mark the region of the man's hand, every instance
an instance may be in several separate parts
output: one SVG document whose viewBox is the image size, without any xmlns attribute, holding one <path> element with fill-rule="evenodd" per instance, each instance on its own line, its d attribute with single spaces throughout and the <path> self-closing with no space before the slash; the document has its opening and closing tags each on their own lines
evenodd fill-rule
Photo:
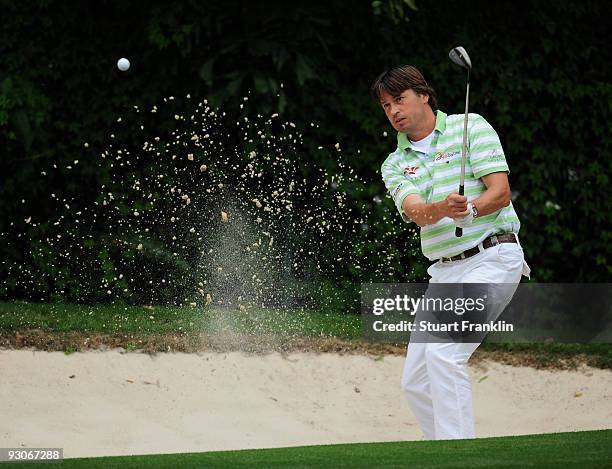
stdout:
<svg viewBox="0 0 612 469">
<path fill-rule="evenodd" d="M 472 205 L 473 204 L 469 203 L 467 205 L 468 215 L 462 218 L 456 218 L 455 217 L 454 222 L 456 226 L 461 228 L 465 228 L 472 224 L 474 217 L 472 210 Z"/>
<path fill-rule="evenodd" d="M 465 217 L 469 215 L 471 211 L 468 211 L 467 202 L 467 197 L 460 195 L 457 193 L 452 193 L 447 196 L 445 200 L 441 202 L 441 206 L 444 216 L 446 216 L 455 219 L 460 219 Z"/>
</svg>

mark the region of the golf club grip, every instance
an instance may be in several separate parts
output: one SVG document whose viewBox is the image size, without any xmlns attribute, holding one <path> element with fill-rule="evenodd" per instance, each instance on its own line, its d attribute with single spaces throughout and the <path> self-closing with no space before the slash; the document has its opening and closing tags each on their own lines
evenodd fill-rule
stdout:
<svg viewBox="0 0 612 469">
<path fill-rule="evenodd" d="M 456 237 L 462 237 L 463 231 L 461 227 L 456 227 L 455 234 Z M 464 186 L 462 183 L 459 188 L 459 195 L 464 195 Z"/>
</svg>

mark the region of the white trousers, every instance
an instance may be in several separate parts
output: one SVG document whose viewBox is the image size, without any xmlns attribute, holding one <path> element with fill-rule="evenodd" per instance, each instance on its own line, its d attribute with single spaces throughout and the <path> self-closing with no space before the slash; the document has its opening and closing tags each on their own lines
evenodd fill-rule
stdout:
<svg viewBox="0 0 612 469">
<path fill-rule="evenodd" d="M 409 342 L 401 383 L 401 388 L 411 408 L 426 439 L 451 439 L 474 438 L 475 433 L 470 379 L 466 363 L 480 343 L 423 343 Z M 510 301 L 523 274 L 529 276 L 529 269 L 524 260 L 523 250 L 518 243 L 503 243 L 486 249 L 481 249 L 480 253 L 464 260 L 447 263 L 438 262 L 429 267 L 430 283 L 468 283 L 517 284 L 513 287 L 505 285 L 503 289 L 503 297 L 497 302 L 498 316 Z"/>
</svg>

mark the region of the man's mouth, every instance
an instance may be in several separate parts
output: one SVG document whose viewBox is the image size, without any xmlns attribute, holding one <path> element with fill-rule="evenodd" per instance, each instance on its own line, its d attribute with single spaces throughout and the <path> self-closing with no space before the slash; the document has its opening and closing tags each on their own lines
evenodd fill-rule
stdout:
<svg viewBox="0 0 612 469">
<path fill-rule="evenodd" d="M 395 122 L 397 124 L 398 124 L 402 121 L 406 119 L 404 118 L 398 118 L 400 119 L 396 119 Z"/>
</svg>

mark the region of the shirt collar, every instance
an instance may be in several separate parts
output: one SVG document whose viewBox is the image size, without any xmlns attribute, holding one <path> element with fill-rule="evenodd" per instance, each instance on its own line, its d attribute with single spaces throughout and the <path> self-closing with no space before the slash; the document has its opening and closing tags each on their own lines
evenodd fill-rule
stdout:
<svg viewBox="0 0 612 469">
<path fill-rule="evenodd" d="M 447 115 L 443 111 L 439 110 L 436 113 L 436 122 L 434 130 L 440 133 L 444 133 L 446 126 L 446 119 Z M 412 147 L 411 143 L 409 139 L 405 133 L 398 132 L 397 138 L 398 142 L 398 148 L 405 150 Z"/>
</svg>

